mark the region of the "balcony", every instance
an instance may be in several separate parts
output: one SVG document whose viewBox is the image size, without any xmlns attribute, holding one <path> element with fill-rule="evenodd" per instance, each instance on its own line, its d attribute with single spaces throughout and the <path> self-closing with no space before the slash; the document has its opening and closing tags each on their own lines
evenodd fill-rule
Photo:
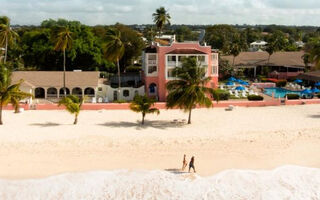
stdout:
<svg viewBox="0 0 320 200">
<path fill-rule="evenodd" d="M 169 66 L 176 66 L 176 61 L 168 61 L 167 64 Z"/>
</svg>

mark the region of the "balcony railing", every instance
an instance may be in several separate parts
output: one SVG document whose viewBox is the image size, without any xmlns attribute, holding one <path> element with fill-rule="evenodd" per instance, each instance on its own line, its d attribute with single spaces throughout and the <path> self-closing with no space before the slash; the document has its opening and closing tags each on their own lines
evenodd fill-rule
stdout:
<svg viewBox="0 0 320 200">
<path fill-rule="evenodd" d="M 176 66 L 176 61 L 169 61 L 167 62 L 168 66 Z"/>
</svg>

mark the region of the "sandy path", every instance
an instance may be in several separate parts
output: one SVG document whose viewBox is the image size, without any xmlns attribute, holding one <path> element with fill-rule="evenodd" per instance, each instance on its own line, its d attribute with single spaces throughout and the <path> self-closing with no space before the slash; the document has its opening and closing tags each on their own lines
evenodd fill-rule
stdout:
<svg viewBox="0 0 320 200">
<path fill-rule="evenodd" d="M 173 123 L 174 119 L 181 120 L 187 118 L 186 114 L 177 110 L 163 110 L 159 116 L 147 116 L 147 126 L 143 127 L 136 125 L 141 116 L 130 111 L 86 111 L 82 112 L 77 126 L 70 125 L 73 120 L 71 115 L 64 111 L 29 111 L 16 115 L 9 111 L 4 112 L 5 125 L 0 128 L 0 178 L 26 178 L 43 177 L 66 172 L 77 171 L 109 170 L 120 169 L 173 169 L 180 168 L 182 155 L 186 153 L 189 159 L 193 154 L 196 158 L 196 167 L 199 175 L 208 176 L 223 170 L 232 168 L 255 169 L 269 169 L 289 164 L 320 168 L 320 105 L 307 105 L 305 106 L 268 107 L 258 108 L 237 108 L 231 112 L 227 112 L 222 109 L 202 109 L 193 111 L 193 125 L 187 125 Z"/>
</svg>

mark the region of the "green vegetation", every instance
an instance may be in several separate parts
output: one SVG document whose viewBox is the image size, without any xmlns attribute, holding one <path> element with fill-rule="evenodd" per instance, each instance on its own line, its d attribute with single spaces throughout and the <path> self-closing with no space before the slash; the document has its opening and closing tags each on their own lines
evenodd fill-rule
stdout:
<svg viewBox="0 0 320 200">
<path fill-rule="evenodd" d="M 67 27 L 62 27 L 59 31 L 55 37 L 56 40 L 54 49 L 57 51 L 62 51 L 63 53 L 63 81 L 64 97 L 66 97 L 66 74 L 65 76 L 66 68 L 66 50 L 70 50 L 72 46 L 72 39 L 71 34 L 72 34 Z"/>
<path fill-rule="evenodd" d="M 70 96 L 65 97 L 59 101 L 59 106 L 64 105 L 67 111 L 70 113 L 75 115 L 75 119 L 73 124 L 76 125 L 78 121 L 78 117 L 80 113 L 81 107 L 83 103 L 83 99 L 78 97 L 79 96 L 72 95 L 68 95 Z"/>
<path fill-rule="evenodd" d="M 134 98 L 134 99 L 130 105 L 130 109 L 135 112 L 143 114 L 142 115 L 142 119 L 141 124 L 144 125 L 145 119 L 146 114 L 152 114 L 154 113 L 159 114 L 160 112 L 157 108 L 151 107 L 154 105 L 155 101 L 154 99 L 147 97 L 149 96 L 143 95 L 145 96 L 136 95 Z"/>
<path fill-rule="evenodd" d="M 287 80 L 279 80 L 276 82 L 276 86 L 279 87 L 285 87 L 287 84 Z"/>
<path fill-rule="evenodd" d="M 300 99 L 300 96 L 297 94 L 288 94 L 286 95 L 288 100 Z"/>
<path fill-rule="evenodd" d="M 183 61 L 182 67 L 176 67 L 174 70 L 174 75 L 179 79 L 169 81 L 166 86 L 168 91 L 167 102 L 166 104 L 167 108 L 173 108 L 177 107 L 184 110 L 185 112 L 189 112 L 188 124 L 191 124 L 191 115 L 192 109 L 198 105 L 207 107 L 211 107 L 212 103 L 210 98 L 207 95 L 213 94 L 213 89 L 205 86 L 210 80 L 209 78 L 205 76 L 206 73 L 205 68 L 201 67 L 195 58 L 189 57 Z"/>
<path fill-rule="evenodd" d="M 215 92 L 216 95 L 213 95 L 213 99 L 217 101 L 229 100 L 230 98 L 230 93 L 227 91 L 219 89 L 216 89 Z"/>
<path fill-rule="evenodd" d="M 13 45 L 14 43 L 19 37 L 17 33 L 11 29 L 10 23 L 10 19 L 9 18 L 4 16 L 0 18 L 0 47 L 4 47 L 5 49 L 4 62 L 5 64 L 7 60 L 8 50 L 9 45 Z"/>
<path fill-rule="evenodd" d="M 9 104 L 10 103 L 14 106 L 16 111 L 18 110 L 19 106 L 19 101 L 25 98 L 33 96 L 31 94 L 23 92 L 20 90 L 20 86 L 24 80 L 20 80 L 18 83 L 12 84 L 11 81 L 12 70 L 8 67 L 8 64 L 1 64 L 0 67 L 0 125 L 3 125 L 2 117 L 2 113 L 3 107 Z"/>
<path fill-rule="evenodd" d="M 121 32 L 115 29 L 108 29 L 106 36 L 106 40 L 107 42 L 105 48 L 105 56 L 108 61 L 117 63 L 118 79 L 118 87 L 119 99 L 120 97 L 121 85 L 120 70 L 120 66 L 119 61 L 122 57 L 124 53 L 125 49 L 124 43 L 121 40 Z"/>
<path fill-rule="evenodd" d="M 247 97 L 249 101 L 260 101 L 264 100 L 263 96 L 257 95 L 248 95 L 248 97 Z"/>
<path fill-rule="evenodd" d="M 164 7 L 161 7 L 155 10 L 157 11 L 152 15 L 153 19 L 153 21 L 158 29 L 159 33 L 159 37 L 161 36 L 163 29 L 164 28 L 166 24 L 170 25 L 170 19 L 171 19 L 170 15 Z"/>
</svg>

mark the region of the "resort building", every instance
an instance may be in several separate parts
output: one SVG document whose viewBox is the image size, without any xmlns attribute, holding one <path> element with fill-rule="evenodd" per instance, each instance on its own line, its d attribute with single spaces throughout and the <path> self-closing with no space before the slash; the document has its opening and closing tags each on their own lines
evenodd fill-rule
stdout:
<svg viewBox="0 0 320 200">
<path fill-rule="evenodd" d="M 151 97 L 154 97 L 160 101 L 165 101 L 167 93 L 166 88 L 166 83 L 171 80 L 174 80 L 175 78 L 172 73 L 174 68 L 182 65 L 182 62 L 185 57 L 195 57 L 201 65 L 201 66 L 206 68 L 207 73 L 206 75 L 211 79 L 208 86 L 214 88 L 218 86 L 218 53 L 212 50 L 210 46 L 203 46 L 198 43 L 200 42 L 187 42 L 181 43 L 173 42 L 167 46 L 163 46 L 156 43 L 150 46 L 143 51 L 142 60 L 142 66 L 145 86 L 146 90 L 146 94 Z"/>
<path fill-rule="evenodd" d="M 304 72 L 306 65 L 303 60 L 304 51 L 299 51 L 297 52 L 276 52 L 272 54 L 268 62 L 269 54 L 266 52 L 241 52 L 235 59 L 234 65 L 235 69 L 243 69 L 246 76 L 254 78 L 259 75 L 263 75 L 272 78 L 282 79 L 286 79 L 293 78 Z M 227 56 L 222 56 L 222 59 L 228 60 L 231 65 L 233 62 L 233 55 Z M 311 68 L 311 65 L 307 66 Z"/>
<path fill-rule="evenodd" d="M 133 99 L 136 94 L 144 95 L 144 86 L 139 85 L 139 87 L 128 87 L 128 85 L 124 85 L 119 92 L 117 84 L 110 85 L 110 80 L 104 78 L 100 78 L 100 72 L 66 71 L 66 95 L 72 94 L 81 97 L 85 96 L 86 101 L 94 103 L 99 102 L 99 103 L 116 101 L 117 100 L 124 100 L 128 101 Z M 35 99 L 44 101 L 57 102 L 60 98 L 64 96 L 63 77 L 63 71 L 19 71 L 13 72 L 12 81 L 15 83 L 22 79 L 24 81 L 20 87 L 22 91 L 27 92 L 33 95 Z"/>
</svg>

